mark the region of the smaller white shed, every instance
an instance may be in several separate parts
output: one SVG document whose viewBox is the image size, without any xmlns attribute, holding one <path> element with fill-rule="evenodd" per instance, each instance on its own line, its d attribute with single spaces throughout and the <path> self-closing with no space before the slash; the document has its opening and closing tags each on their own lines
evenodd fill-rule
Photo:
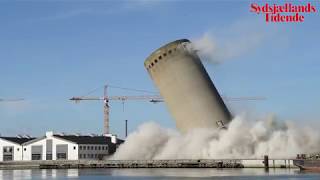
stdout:
<svg viewBox="0 0 320 180">
<path fill-rule="evenodd" d="M 52 133 L 54 132 L 47 132 L 45 136 L 41 137 L 25 143 L 23 145 L 23 159 L 26 160 L 56 160 L 60 159 L 71 160 L 77 160 L 78 158 L 78 146 L 76 143 L 57 137 Z"/>
<path fill-rule="evenodd" d="M 24 143 L 32 140 L 36 138 L 17 136 L 19 137 L 0 137 L 0 162 L 3 161 L 19 161 L 23 160 L 23 148 L 22 144 Z"/>
</svg>

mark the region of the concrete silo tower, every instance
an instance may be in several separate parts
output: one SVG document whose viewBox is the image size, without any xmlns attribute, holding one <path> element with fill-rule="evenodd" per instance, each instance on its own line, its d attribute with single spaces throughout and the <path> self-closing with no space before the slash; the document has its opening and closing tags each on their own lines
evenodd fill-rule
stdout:
<svg viewBox="0 0 320 180">
<path fill-rule="evenodd" d="M 169 110 L 176 122 L 176 126 L 180 131 L 185 132 L 194 128 L 216 128 L 223 127 L 231 121 L 231 115 L 218 92 L 195 51 L 192 50 L 190 41 L 186 39 L 180 39 L 165 45 L 153 52 L 146 60 L 144 64 L 152 79 L 159 90 L 161 95 L 164 99 Z"/>
</svg>

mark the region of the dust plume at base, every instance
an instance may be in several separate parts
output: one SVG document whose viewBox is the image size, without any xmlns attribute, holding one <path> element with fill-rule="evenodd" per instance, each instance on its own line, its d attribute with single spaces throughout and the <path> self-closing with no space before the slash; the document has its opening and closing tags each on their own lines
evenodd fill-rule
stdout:
<svg viewBox="0 0 320 180">
<path fill-rule="evenodd" d="M 309 127 L 297 127 L 295 124 L 278 121 L 273 118 L 268 117 L 263 120 L 255 121 L 248 121 L 244 116 L 236 116 L 229 125 L 227 130 L 207 129 L 195 129 L 187 133 L 182 134 L 175 130 L 164 128 L 153 122 L 148 122 L 142 125 L 134 132 L 128 136 L 125 143 L 121 145 L 115 154 L 110 158 L 121 160 L 139 160 L 162 159 L 188 159 L 229 158 L 260 158 L 264 155 L 268 155 L 272 158 L 292 158 L 301 153 L 311 153 L 319 151 L 320 145 L 320 135 L 318 131 Z"/>
</svg>

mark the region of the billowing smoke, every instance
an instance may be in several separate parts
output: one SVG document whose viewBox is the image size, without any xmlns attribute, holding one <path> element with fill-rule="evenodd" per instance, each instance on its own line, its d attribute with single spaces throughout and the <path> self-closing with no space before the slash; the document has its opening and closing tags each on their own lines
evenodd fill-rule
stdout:
<svg viewBox="0 0 320 180">
<path fill-rule="evenodd" d="M 228 130 L 204 129 L 195 129 L 185 134 L 181 134 L 174 130 L 163 128 L 152 122 L 146 123 L 142 125 L 134 132 L 128 136 L 125 143 L 121 145 L 112 158 L 113 159 L 139 160 L 148 159 L 196 159 L 219 158 L 261 158 L 265 155 L 269 155 L 272 158 L 292 158 L 301 153 L 310 153 L 317 152 L 320 148 L 320 132 L 309 127 L 297 127 L 293 124 L 275 120 L 275 118 L 270 117 L 257 121 L 249 121 L 243 116 L 236 116 L 229 125 Z"/>
<path fill-rule="evenodd" d="M 225 38 L 218 38 L 213 35 L 213 33 L 206 32 L 200 37 L 192 40 L 193 44 L 193 49 L 197 50 L 202 60 L 206 60 L 212 63 L 217 64 L 223 63 L 224 61 L 239 57 L 248 53 L 258 47 L 262 43 L 265 38 L 265 34 L 256 32 L 257 33 L 238 34 L 234 36 Z"/>
</svg>

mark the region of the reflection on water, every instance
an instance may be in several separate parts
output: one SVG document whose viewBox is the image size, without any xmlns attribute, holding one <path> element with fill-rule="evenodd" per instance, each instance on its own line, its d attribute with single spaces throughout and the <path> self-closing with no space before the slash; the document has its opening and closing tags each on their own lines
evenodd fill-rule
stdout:
<svg viewBox="0 0 320 180">
<path fill-rule="evenodd" d="M 6 180 L 9 179 L 15 180 L 36 179 L 111 179 L 142 179 L 184 179 L 187 177 L 191 179 L 205 178 L 216 179 L 264 179 L 320 179 L 320 174 L 314 173 L 302 173 L 295 169 L 270 169 L 268 172 L 263 169 L 215 169 L 205 168 L 199 169 L 187 168 L 183 169 L 173 168 L 168 168 L 166 169 L 47 169 L 39 170 L 41 169 L 23 170 L 0 170 L 0 179 Z"/>
<path fill-rule="evenodd" d="M 2 180 L 13 179 L 11 180 L 38 179 L 54 179 L 62 177 L 70 178 L 74 178 L 79 177 L 79 170 L 77 169 L 58 169 L 60 170 L 54 169 L 22 169 L 20 170 L 0 170 L 0 179 Z"/>
</svg>

